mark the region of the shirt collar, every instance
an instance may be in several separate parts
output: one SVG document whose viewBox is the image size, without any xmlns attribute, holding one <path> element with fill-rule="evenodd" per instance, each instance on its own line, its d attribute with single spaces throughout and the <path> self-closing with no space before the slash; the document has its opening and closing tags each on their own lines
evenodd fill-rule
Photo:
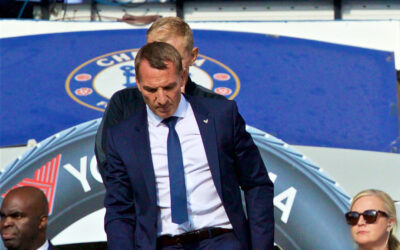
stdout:
<svg viewBox="0 0 400 250">
<path fill-rule="evenodd" d="M 49 243 L 47 239 L 44 244 L 40 247 L 36 250 L 48 250 L 49 246 Z"/>
<path fill-rule="evenodd" d="M 179 103 L 177 109 L 173 115 L 174 116 L 181 118 L 184 118 L 188 107 L 188 102 L 184 96 L 185 95 L 181 94 L 181 98 Z M 160 123 L 165 119 L 158 116 L 149 108 L 147 104 L 146 105 L 147 115 L 149 123 L 151 123 L 156 126 L 160 125 Z"/>
</svg>

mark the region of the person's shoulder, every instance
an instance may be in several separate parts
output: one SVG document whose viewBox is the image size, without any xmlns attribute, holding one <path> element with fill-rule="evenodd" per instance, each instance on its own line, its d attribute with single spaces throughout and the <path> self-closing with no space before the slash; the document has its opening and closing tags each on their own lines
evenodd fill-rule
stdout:
<svg viewBox="0 0 400 250">
<path fill-rule="evenodd" d="M 213 99 L 224 99 L 226 100 L 227 98 L 212 91 L 202 86 L 195 83 L 189 78 L 188 82 L 185 89 L 186 94 L 191 96 L 195 96 Z"/>
<path fill-rule="evenodd" d="M 139 109 L 145 105 L 143 98 L 140 92 L 136 86 L 131 88 L 126 88 L 118 91 L 114 93 L 109 102 L 104 116 L 106 117 L 108 122 L 112 125 L 121 121 L 131 116 Z"/>
<path fill-rule="evenodd" d="M 131 88 L 126 88 L 119 90 L 113 94 L 110 100 L 111 101 L 124 101 L 134 99 L 141 98 L 141 94 L 137 87 L 129 87 Z"/>
<path fill-rule="evenodd" d="M 141 95 L 135 97 L 135 93 L 131 90 L 124 90 L 119 92 L 119 95 L 122 96 L 122 103 L 119 104 L 119 108 L 121 109 L 123 114 L 118 118 L 118 120 L 111 124 L 108 129 L 115 131 L 122 131 L 131 130 L 133 126 L 138 126 L 146 122 L 146 107 Z"/>
<path fill-rule="evenodd" d="M 201 97 L 206 98 L 220 100 L 227 100 L 227 98 L 226 97 L 216 93 L 202 86 L 198 85 L 197 84 L 193 91 L 192 95 Z"/>
<path fill-rule="evenodd" d="M 236 104 L 235 101 L 226 99 L 227 98 L 212 98 L 201 96 L 195 96 L 185 95 L 186 99 L 193 105 L 207 108 L 210 112 L 224 112 L 228 109 L 232 109 Z"/>
</svg>

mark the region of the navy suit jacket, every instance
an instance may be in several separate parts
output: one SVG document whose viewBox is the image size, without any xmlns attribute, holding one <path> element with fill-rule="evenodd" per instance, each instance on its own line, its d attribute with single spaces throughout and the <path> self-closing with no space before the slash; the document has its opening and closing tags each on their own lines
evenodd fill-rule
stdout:
<svg viewBox="0 0 400 250">
<path fill-rule="evenodd" d="M 236 103 L 232 101 L 186 96 L 193 109 L 204 145 L 213 180 L 235 234 L 240 241 L 243 249 L 272 249 L 274 240 L 273 193 L 273 185 L 269 178 L 259 152 L 251 137 L 245 130 L 245 122 L 238 112 Z M 107 166 L 105 170 L 106 194 L 104 203 L 106 208 L 105 225 L 109 249 L 156 249 L 158 209 L 157 204 L 155 176 L 152 161 L 146 112 L 144 101 L 132 116 L 107 130 Z M 244 191 L 246 205 L 247 219 L 243 209 L 240 188 Z"/>
</svg>

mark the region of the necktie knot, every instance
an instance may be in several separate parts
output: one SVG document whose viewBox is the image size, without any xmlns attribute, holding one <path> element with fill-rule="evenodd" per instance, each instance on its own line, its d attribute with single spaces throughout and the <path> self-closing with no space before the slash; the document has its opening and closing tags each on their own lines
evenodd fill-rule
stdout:
<svg viewBox="0 0 400 250">
<path fill-rule="evenodd" d="M 165 119 L 161 122 L 163 123 L 167 126 L 169 127 L 167 128 L 175 128 L 176 123 L 177 123 L 178 118 L 179 117 L 173 116 L 170 117 Z"/>
</svg>

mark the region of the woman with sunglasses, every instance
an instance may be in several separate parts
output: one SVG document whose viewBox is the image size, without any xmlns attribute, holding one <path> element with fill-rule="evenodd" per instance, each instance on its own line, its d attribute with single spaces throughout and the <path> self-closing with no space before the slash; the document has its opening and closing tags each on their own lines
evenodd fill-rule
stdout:
<svg viewBox="0 0 400 250">
<path fill-rule="evenodd" d="M 351 231 L 354 241 L 358 244 L 359 250 L 371 249 L 382 250 L 400 250 L 400 244 L 395 235 L 397 227 L 396 209 L 393 201 L 389 195 L 382 191 L 372 189 L 359 192 L 353 199 L 349 212 L 345 215 L 347 223 L 351 226 Z"/>
</svg>

